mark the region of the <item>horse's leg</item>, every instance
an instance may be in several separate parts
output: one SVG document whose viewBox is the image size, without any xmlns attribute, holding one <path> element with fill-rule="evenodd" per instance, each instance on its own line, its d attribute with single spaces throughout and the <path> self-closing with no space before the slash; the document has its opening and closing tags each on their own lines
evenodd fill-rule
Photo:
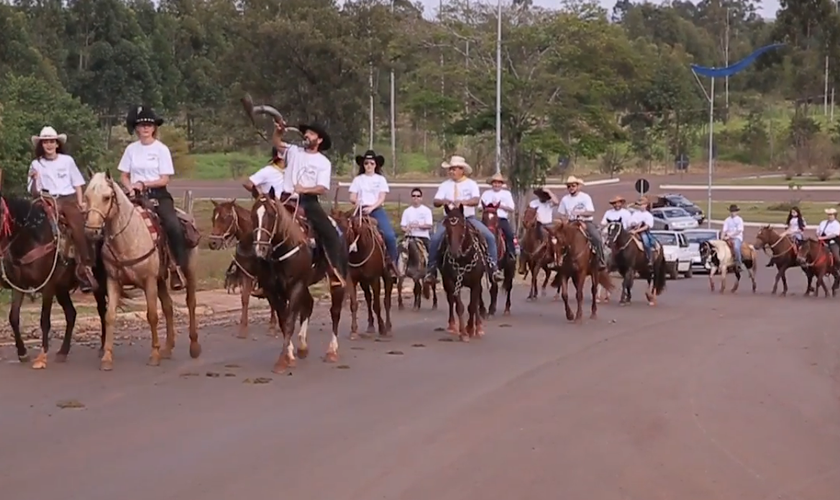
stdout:
<svg viewBox="0 0 840 500">
<path fill-rule="evenodd" d="M 389 336 L 392 332 L 391 310 L 392 306 L 392 297 L 394 285 L 394 280 L 386 271 L 383 275 L 384 293 L 383 304 L 385 315 L 385 336 Z M 401 295 L 398 289 L 398 295 Z"/>
<path fill-rule="evenodd" d="M 467 330 L 468 325 L 465 316 L 466 308 L 464 305 L 460 292 L 455 296 L 456 303 L 455 303 L 458 320 L 458 330 L 461 341 L 468 342 L 469 340 L 469 334 Z"/>
<path fill-rule="evenodd" d="M 105 317 L 105 336 L 100 363 L 100 370 L 109 371 L 113 369 L 113 353 L 114 331 L 117 305 L 122 294 L 120 282 L 108 276 L 106 283 L 107 283 L 107 311 Z"/>
<path fill-rule="evenodd" d="M 397 294 L 398 310 L 404 310 L 404 307 L 402 293 L 402 289 L 404 278 L 403 276 L 398 276 L 396 285 L 397 289 Z"/>
<path fill-rule="evenodd" d="M 283 346 L 280 354 L 272 370 L 275 373 L 284 373 L 287 369 L 296 367 L 296 362 L 292 340 L 292 336 L 294 332 L 294 327 L 300 308 L 303 296 L 303 292 L 307 288 L 298 281 L 289 287 L 288 296 L 286 303 L 285 314 L 280 316 L 281 328 L 283 335 Z"/>
<path fill-rule="evenodd" d="M 788 268 L 781 265 L 779 265 L 778 270 L 779 275 L 781 278 L 783 289 L 781 296 L 786 296 L 788 292 L 788 286 L 786 278 L 786 272 Z"/>
<path fill-rule="evenodd" d="M 147 319 L 151 333 L 151 351 L 147 365 L 152 366 L 159 366 L 161 357 L 158 329 L 158 312 L 157 305 L 159 294 L 159 287 L 166 286 L 164 279 L 158 279 L 156 276 L 147 278 L 143 286 L 146 300 L 147 312 Z"/>
<path fill-rule="evenodd" d="M 332 332 L 332 336 L 326 353 L 324 359 L 325 362 L 336 362 L 339 358 L 338 330 L 340 322 L 341 310 L 343 306 L 346 289 L 342 287 L 333 287 L 331 290 L 331 304 L 330 309 Z"/>
<path fill-rule="evenodd" d="M 107 287 L 102 285 L 107 282 L 107 276 L 103 274 L 103 278 L 98 281 L 100 285 L 93 293 L 97 306 L 97 312 L 100 320 L 101 336 L 101 341 L 99 353 L 100 359 L 104 353 L 104 347 L 106 332 L 106 318 L 108 306 L 107 299 Z"/>
<path fill-rule="evenodd" d="M 419 311 L 421 304 L 422 285 L 419 280 L 413 280 L 413 311 Z M 436 290 L 433 290 L 434 296 L 434 301 L 436 305 Z"/>
<path fill-rule="evenodd" d="M 547 293 L 546 291 L 547 287 L 551 274 L 550 270 L 548 268 L 544 267 L 543 268 L 543 269 L 545 273 L 545 277 L 542 284 L 541 291 L 541 296 L 545 297 Z M 540 268 L 535 269 L 535 274 L 538 274 L 538 270 Z"/>
<path fill-rule="evenodd" d="M 574 320 L 574 315 L 570 307 L 569 302 L 569 293 L 568 295 L 569 282 L 568 284 L 569 279 L 566 275 L 561 278 L 561 294 L 564 304 L 566 317 L 568 321 Z"/>
<path fill-rule="evenodd" d="M 511 294 L 513 286 L 513 282 L 515 275 L 515 262 L 511 262 L 505 273 L 504 288 L 506 296 L 505 309 L 503 313 L 504 317 L 510 315 L 511 301 Z"/>
<path fill-rule="evenodd" d="M 198 338 L 196 311 L 196 299 L 197 275 L 195 266 L 197 265 L 197 250 L 193 248 L 189 255 L 186 276 L 187 283 L 186 290 L 186 300 L 189 318 L 189 336 L 190 340 L 189 353 L 191 358 L 195 359 L 199 357 L 202 350 Z M 174 329 L 172 339 L 170 345 L 169 330 L 167 327 L 167 348 L 174 348 Z M 166 289 L 167 295 L 170 295 Z"/>
<path fill-rule="evenodd" d="M 577 307 L 574 319 L 575 323 L 582 324 L 583 307 L 583 303 L 584 297 L 583 290 L 585 283 L 585 279 L 586 275 L 579 272 L 573 276 L 573 281 L 576 291 L 575 299 L 576 298 Z"/>
<path fill-rule="evenodd" d="M 66 325 L 64 337 L 62 341 L 62 345 L 55 357 L 57 362 L 65 362 L 71 346 L 73 330 L 74 330 L 77 313 L 68 290 L 64 289 L 56 292 L 56 299 L 64 311 Z"/>
<path fill-rule="evenodd" d="M 20 328 L 20 311 L 24 297 L 23 293 L 13 290 L 12 293 L 12 298 L 9 316 L 9 322 L 14 334 L 15 344 L 19 360 L 22 364 L 29 361 L 28 351 L 22 338 Z"/>
<path fill-rule="evenodd" d="M 270 308 L 269 331 L 269 333 L 276 337 L 278 329 L 278 318 L 276 312 L 273 308 Z"/>
<path fill-rule="evenodd" d="M 828 288 L 825 281 L 825 277 L 828 273 L 823 273 L 823 274 L 819 276 L 819 284 L 822 288 L 824 292 L 824 297 L 828 299 L 829 293 Z"/>
<path fill-rule="evenodd" d="M 489 307 L 487 312 L 490 316 L 494 316 L 497 308 L 497 302 L 498 298 L 499 286 L 495 280 L 491 280 L 490 291 L 489 289 L 490 297 L 490 302 Z"/>
<path fill-rule="evenodd" d="M 371 300 L 373 312 L 375 315 L 379 335 L 382 336 L 386 333 L 384 321 L 382 317 L 382 309 L 381 298 L 382 286 L 379 278 L 377 278 L 371 281 Z"/>
<path fill-rule="evenodd" d="M 775 295 L 777 292 L 779 283 L 783 275 L 782 265 L 777 263 L 777 273 L 775 277 L 773 287 L 771 291 L 771 295 Z M 784 291 L 782 295 L 785 295 L 786 291 Z"/>
<path fill-rule="evenodd" d="M 241 302 L 241 312 L 238 335 L 236 336 L 241 339 L 246 339 L 247 337 L 249 322 L 249 305 L 251 293 L 253 289 L 253 280 L 248 276 L 243 274 L 240 284 Z"/>
<path fill-rule="evenodd" d="M 726 290 L 726 281 L 728 270 L 724 267 L 719 268 L 720 273 L 721 287 L 720 294 L 724 294 Z"/>
<path fill-rule="evenodd" d="M 49 339 L 51 327 L 51 311 L 54 294 L 53 287 L 49 286 L 42 291 L 42 303 L 40 317 L 40 325 L 42 336 L 42 342 L 41 351 L 31 365 L 33 369 L 45 369 L 47 365 L 47 354 L 49 350 Z"/>
<path fill-rule="evenodd" d="M 806 276 L 807 283 L 806 284 L 806 290 L 804 294 L 804 296 L 809 296 L 812 291 L 813 275 L 813 273 L 803 268 L 803 271 Z"/>
<path fill-rule="evenodd" d="M 529 300 L 537 300 L 538 292 L 538 267 L 531 265 L 531 286 L 529 294 L 527 298 Z"/>
<path fill-rule="evenodd" d="M 357 319 L 358 311 L 358 304 L 357 283 L 353 279 L 348 279 L 348 285 L 350 292 L 351 329 L 349 340 L 359 340 Z"/>
<path fill-rule="evenodd" d="M 622 277 L 621 290 L 621 295 L 620 299 L 619 304 L 624 305 L 628 304 L 630 301 L 630 291 L 632 287 L 633 279 L 634 273 L 635 275 L 635 270 L 631 269 L 625 272 Z"/>
<path fill-rule="evenodd" d="M 457 298 L 454 292 L 454 283 L 444 277 L 443 283 L 443 287 L 447 298 L 449 310 L 449 315 L 447 331 L 456 336 L 459 332 L 459 327 L 455 317 L 455 306 Z"/>
<path fill-rule="evenodd" d="M 469 315 L 468 331 L 471 331 L 471 335 L 479 338 L 484 335 L 481 317 L 477 310 L 476 304 L 482 297 L 482 288 L 480 280 L 475 286 L 470 289 L 470 296 L 471 294 L 470 302 L 468 307 Z"/>
<path fill-rule="evenodd" d="M 655 275 L 656 271 L 654 270 L 649 273 L 647 281 L 647 288 L 646 297 L 648 300 L 649 306 L 655 306 L 656 304 L 657 296 L 655 283 L 656 283 Z"/>
<path fill-rule="evenodd" d="M 739 288 L 740 284 L 741 274 L 740 269 L 736 269 L 734 272 L 735 276 L 735 282 L 731 291 L 731 293 L 735 293 Z"/>
<path fill-rule="evenodd" d="M 433 299 L 433 303 L 432 308 L 437 311 L 438 305 L 437 286 L 436 282 L 431 285 L 431 290 Z M 418 299 L 418 310 L 420 305 L 419 300 L 419 296 Z"/>
<path fill-rule="evenodd" d="M 591 298 L 592 302 L 591 309 L 590 319 L 597 319 L 597 294 L 599 286 L 597 277 L 597 274 L 590 276 L 591 282 Z M 599 271 L 595 271 L 596 274 Z"/>
<path fill-rule="evenodd" d="M 175 339 L 176 335 L 174 319 L 174 306 L 172 297 L 169 291 L 167 282 L 163 280 L 157 280 L 157 295 L 161 305 L 161 309 L 164 316 L 166 331 L 166 340 L 163 348 L 160 352 L 160 359 L 170 359 L 175 346 Z"/>
<path fill-rule="evenodd" d="M 298 335 L 299 344 L 297 350 L 297 357 L 301 359 L 307 358 L 309 353 L 308 338 L 308 327 L 311 316 L 314 309 L 314 299 L 307 289 L 307 293 L 303 294 L 301 303 L 300 322 L 300 328 Z"/>
<path fill-rule="evenodd" d="M 360 285 L 364 293 L 367 310 L 367 325 L 366 334 L 375 334 L 373 310 L 373 296 L 371 283 L 366 280 L 368 279 L 363 277 L 360 281 Z"/>
</svg>

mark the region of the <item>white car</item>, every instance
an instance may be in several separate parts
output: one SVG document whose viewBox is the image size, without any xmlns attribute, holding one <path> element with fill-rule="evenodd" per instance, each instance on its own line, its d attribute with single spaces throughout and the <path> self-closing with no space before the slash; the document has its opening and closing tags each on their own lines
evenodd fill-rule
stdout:
<svg viewBox="0 0 840 500">
<path fill-rule="evenodd" d="M 682 232 L 689 244 L 689 248 L 698 252 L 692 261 L 692 268 L 694 272 L 709 272 L 709 268 L 708 264 L 704 265 L 699 253 L 699 247 L 702 242 L 720 238 L 720 230 L 716 229 L 690 229 Z"/>
<path fill-rule="evenodd" d="M 699 250 L 692 250 L 682 232 L 672 231 L 655 230 L 650 232 L 663 248 L 668 274 L 671 279 L 676 279 L 680 274 L 689 279 L 693 275 L 692 264 L 693 261 L 700 258 Z"/>
</svg>

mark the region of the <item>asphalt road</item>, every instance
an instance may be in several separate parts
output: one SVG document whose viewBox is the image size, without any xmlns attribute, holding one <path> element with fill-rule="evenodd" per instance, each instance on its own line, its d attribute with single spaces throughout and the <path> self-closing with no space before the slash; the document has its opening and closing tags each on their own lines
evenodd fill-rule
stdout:
<svg viewBox="0 0 840 500">
<path fill-rule="evenodd" d="M 836 317 L 837 300 L 769 297 L 770 274 L 761 267 L 760 295 L 742 291 L 737 296 L 710 294 L 705 276 L 671 282 L 656 309 L 639 302 L 629 307 L 602 306 L 599 319 L 578 326 L 567 324 L 550 298 L 527 304 L 524 289 L 516 288 L 512 316 L 489 321 L 485 338 L 468 344 L 444 341 L 445 311 L 394 312 L 394 342 L 341 341 L 341 367 L 320 362 L 328 339 L 323 320 L 310 329 L 313 353 L 288 377 L 269 372 L 280 350 L 280 340 L 265 336 L 265 325 L 252 326 L 252 340 L 233 339 L 234 328 L 201 330 L 204 353 L 198 361 L 189 359 L 183 330 L 173 360 L 156 369 L 144 365 L 149 349 L 147 341 L 116 347 L 114 373 L 99 372 L 96 351 L 76 345 L 67 364 L 52 363 L 42 372 L 17 363 L 12 348 L 0 348 L 0 490 L 2 497 L 17 500 L 86 499 L 228 500 L 242 498 L 454 500 L 637 499 L 762 499 L 835 500 L 840 490 L 840 335 L 830 318 Z M 58 409 L 57 402 L 71 400 L 84 404 L 84 409 Z M 803 281 L 791 271 L 793 292 L 801 293 Z M 271 377 L 267 384 L 243 383 L 256 377 Z M 342 332 L 346 336 L 349 324 L 345 308 Z"/>
</svg>

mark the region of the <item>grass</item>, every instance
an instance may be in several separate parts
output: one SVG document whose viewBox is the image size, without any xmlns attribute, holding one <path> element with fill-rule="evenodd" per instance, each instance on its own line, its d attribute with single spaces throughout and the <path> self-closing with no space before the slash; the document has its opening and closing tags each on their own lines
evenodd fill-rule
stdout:
<svg viewBox="0 0 840 500">
<path fill-rule="evenodd" d="M 746 201 L 715 201 L 712 205 L 712 219 L 722 220 L 729 216 L 729 206 L 734 203 L 740 207 L 740 215 L 745 222 L 752 222 L 774 224 L 784 224 L 791 205 L 790 203 Z M 805 220 L 808 225 L 814 227 L 825 218 L 824 209 L 831 207 L 838 208 L 837 203 L 827 202 L 823 203 L 817 202 L 802 202 L 798 205 Z"/>
<path fill-rule="evenodd" d="M 825 181 L 822 181 L 815 177 L 811 176 L 801 176 L 788 180 L 783 177 L 760 178 L 742 179 L 735 179 L 731 181 L 727 181 L 726 184 L 735 185 L 752 185 L 785 186 L 810 185 L 826 185 L 824 186 L 840 185 L 840 177 L 835 176 Z"/>
</svg>

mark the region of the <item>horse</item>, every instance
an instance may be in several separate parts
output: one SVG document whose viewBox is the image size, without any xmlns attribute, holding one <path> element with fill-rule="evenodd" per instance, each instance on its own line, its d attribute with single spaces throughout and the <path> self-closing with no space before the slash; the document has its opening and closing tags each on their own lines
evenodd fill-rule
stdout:
<svg viewBox="0 0 840 500">
<path fill-rule="evenodd" d="M 739 287 L 741 275 L 740 267 L 735 266 L 734 252 L 730 242 L 723 240 L 708 240 L 701 243 L 700 248 L 701 262 L 709 264 L 709 282 L 710 290 L 714 293 L 715 287 L 713 278 L 715 274 L 720 273 L 721 277 L 721 294 L 725 293 L 727 272 L 733 271 L 736 277 L 736 282 L 730 292 L 735 293 Z M 756 278 L 757 264 L 755 247 L 745 243 L 742 247 L 742 259 L 752 282 L 752 292 L 756 293 Z"/>
<path fill-rule="evenodd" d="M 102 242 L 101 254 L 107 276 L 107 311 L 105 315 L 105 337 L 99 369 L 106 371 L 113 370 L 113 347 L 116 310 L 124 285 L 134 285 L 144 290 L 152 342 L 148 365 L 159 366 L 162 359 L 169 359 L 175 346 L 175 331 L 173 303 L 168 286 L 168 264 L 171 259 L 163 231 L 155 215 L 150 208 L 135 205 L 111 177 L 110 172 L 93 174 L 84 194 L 87 206 L 85 228 L 88 236 Z M 201 355 L 201 346 L 198 340 L 196 313 L 197 256 L 198 232 L 190 216 L 180 211 L 179 218 L 186 233 L 188 263 L 183 271 L 186 281 L 186 302 L 189 318 L 190 356 L 195 359 Z M 158 299 L 161 304 L 166 324 L 166 345 L 161 350 L 158 333 Z"/>
<path fill-rule="evenodd" d="M 542 285 L 542 295 L 545 296 L 547 287 L 552 271 L 551 267 L 554 261 L 550 247 L 554 242 L 548 229 L 538 224 L 536 207 L 528 207 L 524 212 L 522 221 L 524 233 L 521 243 L 521 249 L 519 263 L 519 273 L 523 275 L 523 278 L 527 278 L 529 271 L 531 275 L 531 286 L 527 300 L 536 300 L 538 295 L 538 288 L 537 283 L 539 271 L 544 270 L 546 275 Z"/>
<path fill-rule="evenodd" d="M 486 274 L 486 257 L 487 253 L 486 242 L 478 231 L 464 216 L 463 205 L 452 208 L 445 206 L 445 216 L 442 224 L 445 235 L 442 242 L 439 266 L 449 305 L 449 315 L 448 332 L 458 334 L 461 341 L 469 342 L 472 337 L 482 337 L 484 333 L 479 311 L 482 298 L 482 280 Z M 468 321 L 464 320 L 464 305 L 459 292 L 464 287 L 470 288 L 470 301 L 467 309 Z M 427 286 L 424 291 L 427 296 L 429 291 Z M 458 322 L 454 317 L 457 310 Z"/>
<path fill-rule="evenodd" d="M 623 278 L 620 304 L 630 304 L 632 297 L 632 289 L 636 273 L 647 280 L 646 298 L 651 306 L 656 306 L 656 299 L 665 289 L 667 272 L 664 254 L 660 246 L 653 249 L 654 255 L 653 268 L 650 267 L 641 239 L 629 231 L 625 230 L 621 222 L 610 222 L 607 227 L 607 235 L 605 243 L 610 247 L 612 257 L 611 261 Z"/>
<path fill-rule="evenodd" d="M 271 306 L 277 313 L 284 339 L 283 350 L 273 368 L 274 373 L 281 373 L 297 366 L 292 338 L 296 318 L 300 317 L 299 344 L 296 355 L 303 360 L 308 356 L 308 325 L 314 306 L 314 300 L 308 287 L 328 277 L 325 259 L 318 259 L 313 239 L 309 235 L 309 224 L 296 201 L 286 202 L 278 200 L 272 187 L 266 196 L 253 189 L 251 194 L 256 198 L 250 215 L 254 229 L 254 250 L 260 262 L 257 278 Z M 346 288 L 335 286 L 330 288 L 331 301 L 330 312 L 332 323 L 332 336 L 323 361 L 332 363 L 338 361 L 338 328 Z"/>
<path fill-rule="evenodd" d="M 255 276 L 258 268 L 258 262 L 254 253 L 253 242 L 253 228 L 250 213 L 247 209 L 237 204 L 235 199 L 229 201 L 219 202 L 211 200 L 214 207 L 211 219 L 213 225 L 209 239 L 209 249 L 218 250 L 228 247 L 235 242 L 237 243 L 231 267 L 233 272 L 238 276 L 236 283 L 240 286 L 241 302 L 241 313 L 239 327 L 238 338 L 247 339 L 249 303 L 251 296 L 257 281 Z M 277 316 L 273 307 L 270 311 L 269 331 L 275 333 L 277 324 Z"/>
<path fill-rule="evenodd" d="M 346 213 L 341 212 L 336 203 L 331 213 L 343 231 L 344 239 L 348 247 L 349 257 L 348 288 L 350 292 L 351 325 L 350 340 L 358 340 L 358 298 L 355 285 L 360 284 L 364 294 L 368 313 L 367 334 L 374 334 L 374 312 L 377 319 L 378 333 L 381 338 L 390 337 L 392 331 L 391 314 L 391 304 L 394 285 L 394 280 L 386 260 L 386 251 L 384 241 L 379 232 L 376 220 L 363 214 L 359 208 Z M 385 318 L 383 321 L 380 295 L 384 287 L 384 300 Z"/>
<path fill-rule="evenodd" d="M 828 290 L 823 277 L 831 271 L 834 277 L 832 288 L 832 296 L 835 296 L 840 283 L 837 271 L 838 261 L 837 263 L 827 244 L 814 238 L 809 238 L 804 240 L 799 249 L 797 255 L 797 263 L 805 269 L 808 281 L 805 296 L 810 295 L 810 291 L 813 289 L 815 297 L 818 297 L 820 286 L 824 290 L 826 298 L 828 295 Z M 812 281 L 815 276 L 817 281 L 816 286 L 812 288 Z"/>
<path fill-rule="evenodd" d="M 506 300 L 504 314 L 506 316 L 510 314 L 511 300 L 511 292 L 513 285 L 514 276 L 516 271 L 516 259 L 506 247 L 506 241 L 503 233 L 499 227 L 497 213 L 500 203 L 484 205 L 482 213 L 482 221 L 490 230 L 496 239 L 497 243 L 499 268 L 503 271 L 504 275 L 502 285 L 506 293 Z M 491 280 L 490 289 L 490 296 L 489 315 L 492 316 L 496 313 L 499 285 L 495 280 Z"/>
<path fill-rule="evenodd" d="M 402 293 L 403 281 L 406 276 L 413 280 L 414 285 L 413 290 L 414 301 L 413 302 L 413 310 L 417 311 L 420 309 L 423 286 L 422 282 L 426 273 L 426 264 L 428 256 L 428 252 L 425 245 L 419 238 L 410 236 L 405 236 L 398 246 L 399 255 L 397 265 L 398 272 L 397 285 L 398 310 L 404 310 Z M 431 286 L 431 290 L 433 303 L 432 308 L 437 310 L 438 304 L 437 289 L 436 284 Z"/>
<path fill-rule="evenodd" d="M 597 257 L 587 236 L 583 224 L 577 221 L 559 223 L 554 229 L 552 242 L 555 250 L 552 254 L 559 269 L 553 285 L 562 289 L 561 293 L 564 303 L 567 320 L 582 324 L 583 289 L 587 275 L 591 278 L 591 288 L 592 302 L 590 319 L 597 319 L 597 294 L 599 285 L 610 293 L 614 288 L 607 269 L 599 271 L 596 262 Z M 570 278 L 576 289 L 577 311 L 573 314 L 569 304 L 568 291 L 568 282 Z"/>
<path fill-rule="evenodd" d="M 12 289 L 12 299 L 9 317 L 19 361 L 25 363 L 29 361 L 29 355 L 20 332 L 20 311 L 25 295 L 41 294 L 40 326 L 42 335 L 41 351 L 31 365 L 33 369 L 46 369 L 49 349 L 52 303 L 55 298 L 65 314 L 65 331 L 61 346 L 55 358 L 57 362 L 64 362 L 69 354 L 76 317 L 76 311 L 70 294 L 78 285 L 76 270 L 77 261 L 69 255 L 69 238 L 65 237 L 59 229 L 59 221 L 56 211 L 37 201 L 0 195 L 0 272 L 3 282 L 3 287 Z M 104 319 L 107 299 L 101 286 L 93 291 L 102 328 L 102 337 L 104 342 Z M 104 268 L 99 260 L 94 267 L 94 276 L 100 283 L 104 283 Z"/>
<path fill-rule="evenodd" d="M 780 235 L 768 225 L 761 228 L 758 233 L 754 247 L 758 250 L 768 251 L 771 253 L 770 264 L 776 266 L 777 270 L 773 288 L 771 293 L 775 295 L 777 292 L 780 279 L 783 286 L 781 296 L 786 296 L 788 290 L 788 286 L 786 278 L 786 273 L 789 268 L 799 266 L 798 259 L 798 250 L 795 241 L 789 236 Z M 810 267 L 802 267 L 808 278 L 808 288 L 806 295 L 810 293 L 813 274 Z"/>
</svg>

